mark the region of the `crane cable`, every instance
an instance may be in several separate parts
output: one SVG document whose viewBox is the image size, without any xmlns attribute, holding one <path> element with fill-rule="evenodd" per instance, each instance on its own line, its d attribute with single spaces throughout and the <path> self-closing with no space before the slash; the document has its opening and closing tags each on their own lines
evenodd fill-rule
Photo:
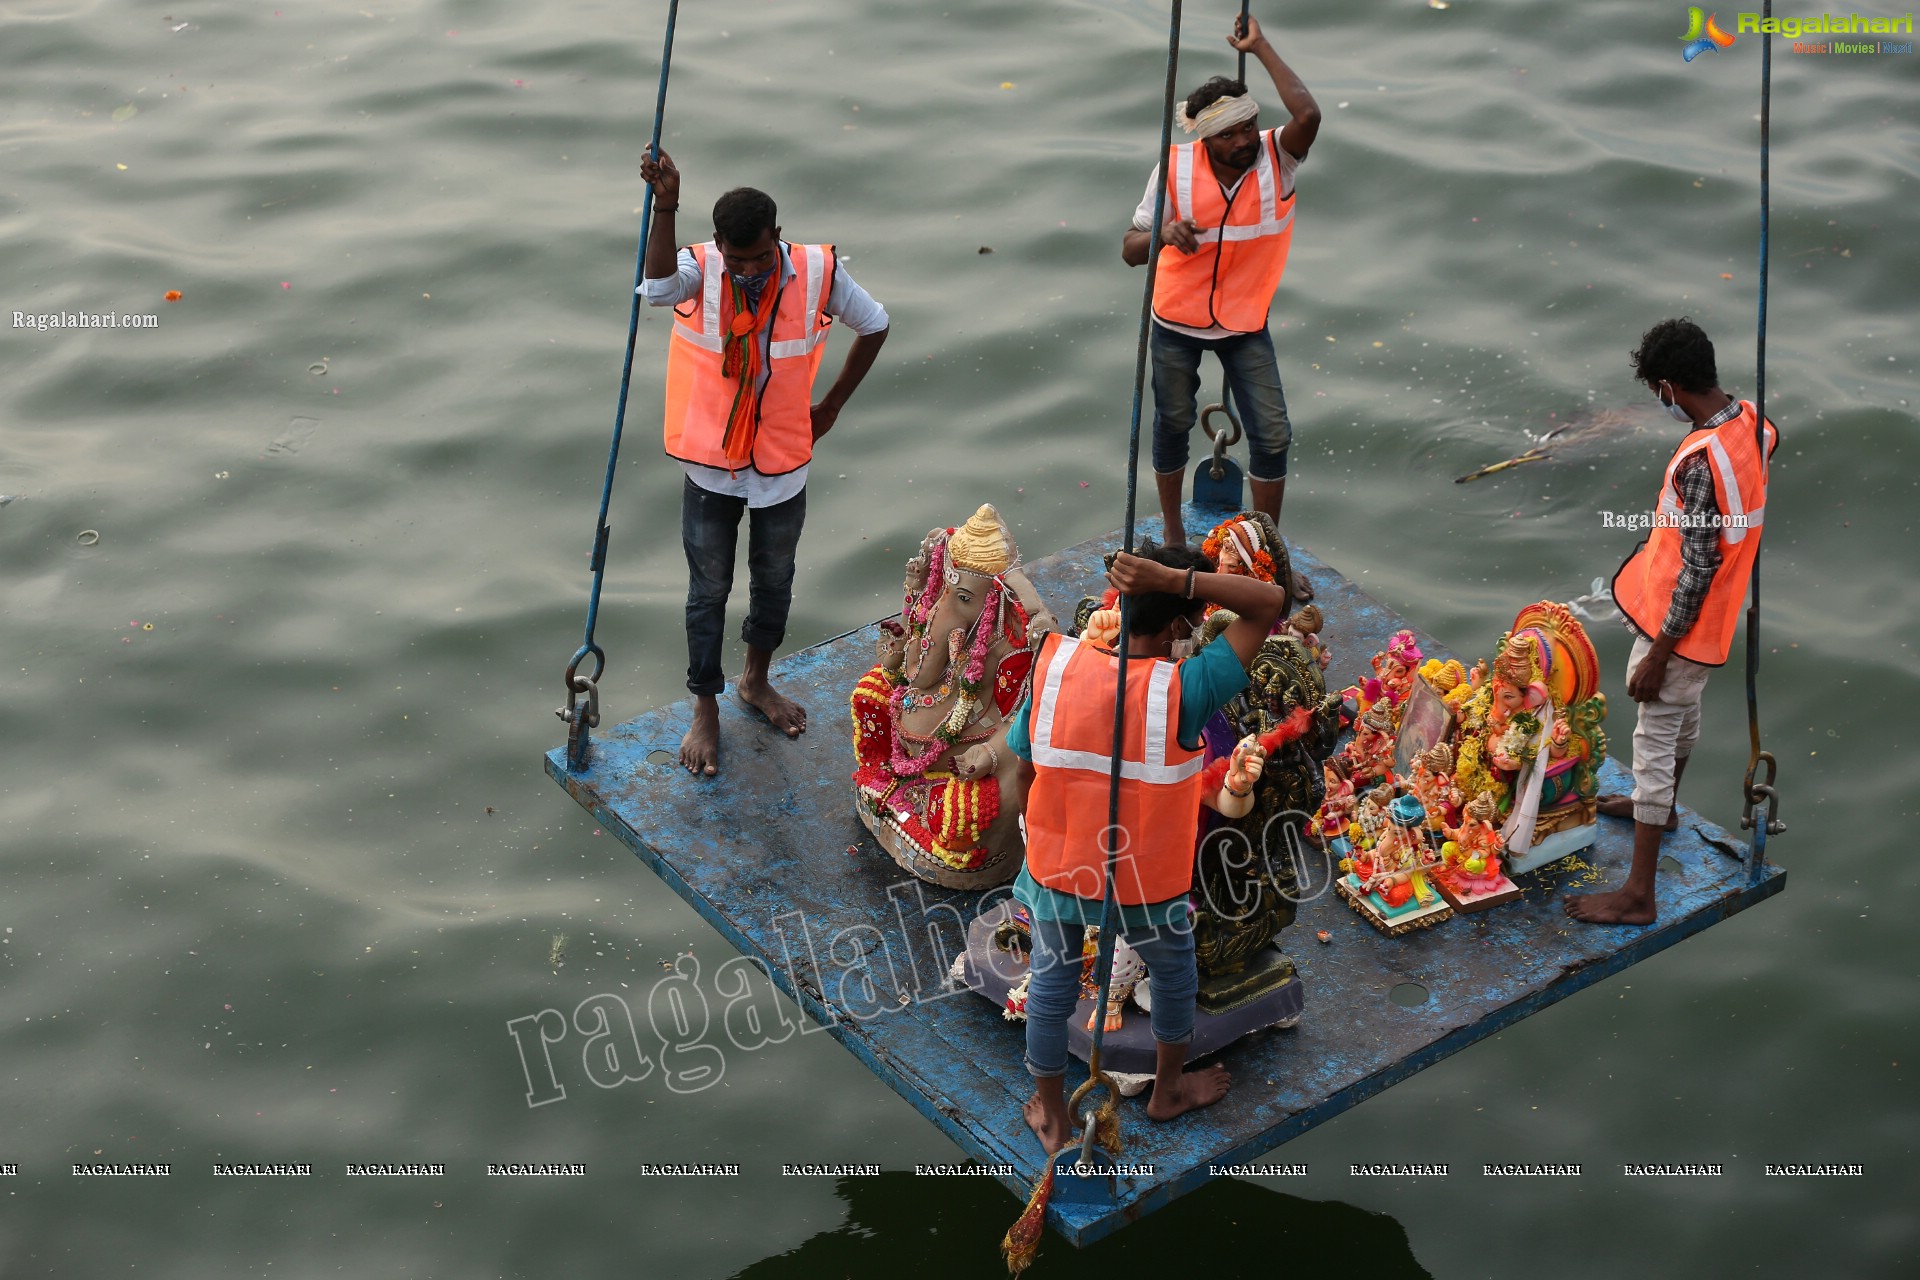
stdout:
<svg viewBox="0 0 1920 1280">
<path fill-rule="evenodd" d="M 1106 1004 L 1111 991 L 1113 958 L 1120 920 L 1115 873 L 1118 852 L 1120 779 L 1129 661 L 1128 654 L 1133 602 L 1131 595 L 1121 594 L 1107 824 L 1101 842 L 1105 856 L 1104 887 L 1094 979 L 1097 992 L 1088 1077 L 1068 1102 L 1070 1115 L 1097 1089 L 1106 1090 L 1106 1100 L 1084 1114 L 1083 1135 L 1078 1144 L 1081 1162 L 1087 1161 L 1096 1143 L 1110 1155 L 1117 1154 L 1122 1142 L 1117 1113 L 1118 1089 L 1102 1067 Z M 1181 0 L 1171 0 L 1160 148 L 1162 171 L 1156 192 L 1137 342 L 1126 469 L 1126 496 L 1123 550 L 1131 555 L 1134 548 L 1142 410 L 1148 362 L 1153 296 L 1161 247 L 1168 182 L 1164 161 L 1170 152 L 1182 9 Z M 1054 1183 L 1055 1161 L 1075 1148 L 1073 1144 L 1051 1153 L 1024 1210 L 1000 1243 L 1010 1273 L 1017 1276 L 1032 1264 L 1044 1226 L 1046 1206 Z"/>
<path fill-rule="evenodd" d="M 577 772 L 585 767 L 590 741 L 590 730 L 599 724 L 599 680 L 606 666 L 606 652 L 595 642 L 594 633 L 604 580 L 610 529 L 607 520 L 615 479 L 637 338 L 646 253 L 654 207 L 654 185 L 648 182 L 643 202 L 629 327 L 609 453 L 590 560 L 592 582 L 583 642 L 568 664 L 564 677 L 568 703 L 555 713 L 568 727 L 566 758 L 568 770 Z M 658 159 L 676 23 L 678 0 L 669 0 L 649 155 Z M 591 677 L 579 674 L 579 666 L 590 654 L 596 661 Z"/>
<path fill-rule="evenodd" d="M 1746 691 L 1750 736 L 1750 756 L 1744 779 L 1745 807 L 1741 825 L 1751 831 L 1749 862 L 1749 881 L 1757 883 L 1764 871 L 1767 836 L 1785 831 L 1785 824 L 1778 818 L 1777 763 L 1773 754 L 1762 749 L 1757 692 L 1757 671 L 1760 657 L 1761 549 L 1757 547 L 1752 565 L 1746 621 Z M 1766 347 L 1770 213 L 1770 117 L 1771 37 L 1763 37 L 1761 60 L 1760 147 L 1760 202 L 1756 361 L 1756 440 L 1763 473 L 1770 471 L 1766 435 Z M 1764 19 L 1771 19 L 1771 1 L 1763 5 Z M 1764 765 L 1765 779 L 1756 785 L 1755 774 Z"/>
</svg>

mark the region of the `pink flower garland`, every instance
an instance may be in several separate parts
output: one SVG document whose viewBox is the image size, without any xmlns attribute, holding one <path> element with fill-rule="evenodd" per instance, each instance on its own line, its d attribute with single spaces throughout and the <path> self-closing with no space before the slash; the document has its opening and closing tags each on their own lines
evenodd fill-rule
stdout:
<svg viewBox="0 0 1920 1280">
<path fill-rule="evenodd" d="M 976 625 L 968 663 L 963 673 L 963 687 L 970 693 L 976 693 L 984 675 L 984 662 L 992 640 L 999 628 L 999 609 L 1002 597 L 1002 585 L 997 578 L 992 581 Z"/>
<path fill-rule="evenodd" d="M 929 621 L 943 582 L 946 544 L 943 540 L 936 543 L 931 550 L 926 583 L 918 601 L 911 606 L 909 612 L 909 622 L 923 626 Z"/>
<path fill-rule="evenodd" d="M 1002 582 L 994 578 L 974 626 L 969 646 L 967 663 L 961 674 L 961 695 L 977 698 L 985 673 L 985 660 L 1001 622 L 1000 609 L 1004 596 Z M 903 682 L 894 689 L 889 698 L 890 715 L 895 726 L 890 758 L 891 767 L 897 776 L 921 776 L 953 742 L 958 734 L 949 734 L 944 720 L 933 736 L 933 745 L 921 755 L 907 757 L 901 742 L 904 732 L 900 727 L 904 703 L 911 686 Z M 936 546 L 930 563 L 927 589 L 916 603 L 910 620 L 921 629 L 929 622 L 941 575 L 943 544 Z"/>
</svg>

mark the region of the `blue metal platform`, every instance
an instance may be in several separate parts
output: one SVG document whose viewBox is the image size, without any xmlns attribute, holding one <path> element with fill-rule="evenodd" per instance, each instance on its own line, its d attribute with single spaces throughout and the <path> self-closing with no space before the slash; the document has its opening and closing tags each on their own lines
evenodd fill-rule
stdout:
<svg viewBox="0 0 1920 1280">
<path fill-rule="evenodd" d="M 1045 1161 L 1020 1112 L 1031 1085 L 1022 1063 L 1023 1028 L 965 989 L 949 992 L 943 980 L 981 896 L 913 882 L 869 837 L 854 811 L 849 692 L 874 661 L 877 626 L 870 625 L 780 660 L 776 681 L 810 710 L 807 734 L 788 742 L 728 696 L 722 696 L 723 775 L 699 780 L 672 761 L 692 714 L 687 700 L 596 733 L 587 768 L 570 775 L 562 747 L 546 756 L 546 771 L 741 952 L 764 962 L 776 983 L 880 1078 L 977 1160 L 1016 1168 L 1006 1186 L 1023 1200 Z M 1330 892 L 1301 905 L 1297 923 L 1280 936 L 1284 949 L 1308 962 L 1306 1012 L 1296 1029 L 1255 1034 L 1222 1054 L 1236 1081 L 1225 1101 L 1164 1126 L 1146 1120 L 1143 1098 L 1122 1102 L 1128 1162 L 1153 1165 L 1153 1175 L 1120 1179 L 1111 1205 L 1052 1204 L 1048 1223 L 1073 1245 L 1087 1245 L 1205 1183 L 1209 1164 L 1246 1163 L 1435 1062 L 1782 890 L 1786 871 L 1771 863 L 1750 883 L 1742 841 L 1683 810 L 1680 830 L 1666 839 L 1653 927 L 1573 925 L 1561 914 L 1561 893 L 1581 871 L 1560 863 L 1520 877 L 1525 899 L 1395 939 L 1379 935 Z M 1335 654 L 1328 686 L 1352 683 L 1403 620 L 1295 543 L 1294 567 L 1312 582 Z M 1104 583 L 1101 555 L 1119 544 L 1118 532 L 1027 565 L 1032 582 L 1060 618 Z M 1631 858 L 1632 824 L 1601 818 L 1598 842 L 1578 856 L 1617 886 Z M 1426 1002 L 1404 1008 L 1388 994 L 1407 981 L 1426 988 Z M 1629 790 L 1631 779 L 1611 760 L 1602 772 L 1604 790 Z M 1221 513 L 1194 511 L 1187 527 L 1207 528 Z M 1446 647 L 1422 634 L 1425 653 L 1449 657 Z M 860 979 L 870 971 L 881 986 L 869 996 Z"/>
</svg>

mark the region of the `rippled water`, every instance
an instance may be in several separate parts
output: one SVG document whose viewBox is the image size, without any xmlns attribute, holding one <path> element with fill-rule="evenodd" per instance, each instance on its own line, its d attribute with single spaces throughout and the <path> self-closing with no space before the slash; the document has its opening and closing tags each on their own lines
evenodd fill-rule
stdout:
<svg viewBox="0 0 1920 1280">
<path fill-rule="evenodd" d="M 539 773 L 584 606 L 587 550 L 619 369 L 663 8 L 578 3 L 223 6 L 0 0 L 0 412 L 0 587 L 5 1115 L 0 1270 L 9 1275 L 798 1275 L 985 1274 L 1015 1204 L 999 1190 L 899 1173 L 954 1149 L 824 1035 L 731 1058 L 721 1087 L 682 1096 L 653 1079 L 595 1090 L 572 1061 L 566 1102 L 532 1109 L 508 1021 L 602 991 L 641 992 L 683 948 L 718 964 L 729 948 Z M 1420 1075 L 1284 1149 L 1314 1173 L 1287 1186 L 1211 1188 L 1083 1256 L 1049 1245 L 1047 1275 L 1166 1263 L 1248 1275 L 1289 1264 L 1445 1275 L 1759 1273 L 1892 1274 L 1912 1265 L 1914 973 L 1901 915 L 1916 889 L 1907 718 L 1920 710 L 1914 623 L 1916 63 L 1793 56 L 1776 48 L 1770 406 L 1784 433 L 1768 529 L 1765 725 L 1785 786 L 1784 895 Z M 1645 509 L 1671 440 L 1664 418 L 1640 411 L 1582 455 L 1457 487 L 1450 481 L 1575 413 L 1646 408 L 1624 358 L 1647 323 L 1684 311 L 1719 338 L 1724 384 L 1753 392 L 1758 37 L 1683 65 L 1680 5 L 1291 5 L 1281 42 L 1327 114 L 1301 178 L 1297 237 L 1274 328 L 1298 436 L 1287 528 L 1418 624 L 1466 651 L 1485 650 L 1524 601 L 1579 594 L 1631 545 L 1598 511 Z M 1033 556 L 1117 527 L 1141 276 L 1118 263 L 1117 237 L 1153 157 L 1165 20 L 1146 3 L 804 4 L 685 5 L 666 131 L 696 207 L 741 181 L 775 192 L 791 238 L 835 240 L 894 319 L 886 352 L 816 463 L 791 642 L 813 643 L 886 611 L 906 552 L 930 523 L 997 501 Z M 644 317 L 602 622 L 608 710 L 616 719 L 682 696 L 676 475 L 653 444 L 665 323 Z M 1733 827 L 1745 744 L 1739 676 L 1716 676 L 1685 800 Z M 1190 5 L 1181 86 L 1230 67 L 1224 5 Z M 157 313 L 153 330 L 15 329 L 13 310 Z M 1413 1191 L 1345 1177 L 1348 1160 L 1451 1161 L 1456 1176 Z M 1481 1160 L 1580 1160 L 1578 1183 L 1483 1185 Z M 878 1161 L 893 1173 L 841 1184 L 778 1177 L 778 1161 Z M 1719 1181 L 1623 1180 L 1614 1166 L 1657 1159 L 1725 1162 Z M 74 1179 L 69 1162 L 171 1160 L 166 1183 Z M 312 1161 L 317 1177 L 284 1182 L 211 1178 L 216 1161 Z M 582 1161 L 589 1177 L 539 1182 L 484 1178 L 485 1161 Z M 738 1180 L 635 1179 L 643 1161 L 740 1161 Z M 445 1161 L 440 1180 L 346 1179 L 346 1161 Z M 1864 1162 L 1857 1181 L 1763 1179 L 1760 1163 Z M 1598 627 L 1616 686 L 1626 639 Z"/>
</svg>

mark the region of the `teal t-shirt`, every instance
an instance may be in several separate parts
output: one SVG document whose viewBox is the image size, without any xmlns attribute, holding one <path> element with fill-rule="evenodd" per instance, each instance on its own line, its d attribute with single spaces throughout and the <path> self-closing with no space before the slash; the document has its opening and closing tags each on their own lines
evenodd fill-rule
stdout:
<svg viewBox="0 0 1920 1280">
<path fill-rule="evenodd" d="M 1183 747 L 1198 749 L 1206 722 L 1248 684 L 1248 676 L 1237 655 L 1223 639 L 1217 639 L 1177 666 L 1181 685 L 1181 708 L 1176 738 Z M 1028 908 L 1034 919 L 1098 924 L 1102 904 L 1099 899 L 1085 899 L 1039 884 L 1024 864 L 1014 884 L 1014 896 Z M 1136 929 L 1167 926 L 1178 916 L 1183 926 L 1188 897 L 1184 894 L 1164 902 L 1121 907 L 1123 927 Z M 1031 694 L 1008 721 L 1007 746 L 1024 761 L 1032 758 L 1029 718 Z"/>
</svg>

